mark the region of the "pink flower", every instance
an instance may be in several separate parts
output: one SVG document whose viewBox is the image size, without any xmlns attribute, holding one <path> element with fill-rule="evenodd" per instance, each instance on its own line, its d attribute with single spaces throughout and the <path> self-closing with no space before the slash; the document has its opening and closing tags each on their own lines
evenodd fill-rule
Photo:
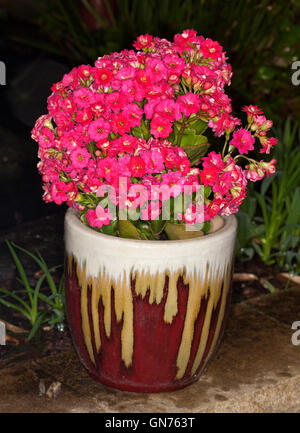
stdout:
<svg viewBox="0 0 300 433">
<path fill-rule="evenodd" d="M 105 95 L 105 103 L 113 112 L 117 113 L 124 108 L 127 104 L 127 98 L 123 93 L 117 92 L 112 92 L 114 93 L 109 93 Z"/>
<path fill-rule="evenodd" d="M 53 132 L 47 127 L 43 127 L 40 131 L 37 136 L 38 138 L 39 146 L 42 148 L 47 149 L 52 147 L 54 142 L 54 137 L 55 139 Z"/>
<path fill-rule="evenodd" d="M 143 109 L 139 107 L 134 103 L 133 103 L 126 106 L 123 111 L 124 116 L 126 116 L 127 117 L 129 122 L 130 122 L 130 127 L 140 126 L 138 125 L 140 125 L 143 113 Z"/>
<path fill-rule="evenodd" d="M 208 126 L 211 127 L 215 135 L 218 137 L 222 135 L 227 131 L 231 132 L 235 127 L 241 123 L 239 119 L 235 118 L 224 111 L 216 122 L 212 120 L 208 121 Z"/>
<path fill-rule="evenodd" d="M 250 163 L 250 164 L 246 166 L 246 178 L 253 182 L 255 182 L 262 179 L 265 175 L 265 173 L 261 166 L 260 165 L 255 163 Z"/>
<path fill-rule="evenodd" d="M 74 91 L 73 96 L 73 100 L 75 104 L 79 107 L 88 107 L 92 102 L 93 104 L 95 96 L 94 92 L 87 88 L 81 87 L 79 89 Z"/>
<path fill-rule="evenodd" d="M 90 77 L 93 71 L 93 68 L 89 65 L 82 65 L 77 68 L 78 75 L 79 77 L 86 80 L 87 79 Z"/>
<path fill-rule="evenodd" d="M 254 121 L 252 125 L 251 126 L 251 130 L 267 131 L 273 126 L 273 122 L 271 120 L 267 120 L 265 116 L 263 115 L 257 115 L 255 116 L 254 117 Z"/>
<path fill-rule="evenodd" d="M 146 186 L 139 184 L 132 184 L 130 188 L 128 194 L 129 199 L 130 197 L 131 203 L 131 208 L 136 210 L 139 206 L 141 208 L 148 200 L 148 191 L 146 187 Z"/>
<path fill-rule="evenodd" d="M 155 116 L 152 120 L 150 125 L 151 127 L 151 132 L 155 138 L 160 138 L 158 137 L 164 138 L 168 137 L 172 131 L 172 125 L 171 121 L 167 118 L 166 117 Z"/>
<path fill-rule="evenodd" d="M 221 56 L 222 52 L 222 48 L 220 44 L 219 43 L 208 38 L 202 42 L 201 45 L 201 51 L 203 55 L 203 57 L 208 58 L 217 59 Z"/>
<path fill-rule="evenodd" d="M 140 155 L 144 162 L 148 173 L 160 173 L 163 169 L 164 171 L 164 159 L 161 153 L 158 149 L 152 149 L 149 151 L 145 150 L 140 152 Z"/>
<path fill-rule="evenodd" d="M 185 30 L 180 34 L 178 34 L 174 36 L 174 42 L 176 45 L 179 52 L 181 53 L 184 51 L 191 51 L 193 50 L 193 46 L 197 41 L 197 32 L 193 30 Z"/>
<path fill-rule="evenodd" d="M 251 135 L 250 131 L 248 131 L 242 128 L 239 129 L 235 131 L 234 131 L 232 140 L 230 142 L 231 145 L 236 147 L 238 150 L 240 154 L 247 154 L 249 151 L 254 149 L 254 144 L 255 140 L 253 136 Z"/>
<path fill-rule="evenodd" d="M 221 198 L 216 198 L 210 202 L 206 207 L 205 205 L 205 211 L 206 219 L 209 220 L 216 216 L 218 214 L 219 214 L 221 208 L 222 200 Z"/>
<path fill-rule="evenodd" d="M 159 81 L 167 78 L 167 69 L 163 61 L 159 58 L 158 58 L 151 57 L 146 60 L 148 70 L 150 71 L 152 75 L 154 80 L 158 80 Z"/>
<path fill-rule="evenodd" d="M 112 219 L 113 219 L 113 215 L 110 213 L 109 209 L 105 209 L 100 205 L 99 204 L 95 210 L 91 209 L 90 209 L 86 212 L 85 217 L 87 221 L 91 227 L 101 228 L 104 225 L 109 225 Z"/>
<path fill-rule="evenodd" d="M 264 153 L 269 154 L 272 147 L 273 145 L 274 147 L 277 143 L 277 139 L 273 137 L 268 138 L 264 136 L 260 137 L 259 138 L 260 142 L 262 146 L 261 150 L 260 148 L 260 153 Z"/>
<path fill-rule="evenodd" d="M 148 34 L 144 34 L 146 35 L 140 35 L 137 39 L 137 40 L 133 45 L 137 50 L 148 48 L 152 46 L 152 42 L 153 36 L 152 36 Z"/>
<path fill-rule="evenodd" d="M 222 195 L 224 195 L 228 193 L 230 189 L 233 185 L 232 181 L 231 174 L 230 172 L 223 172 L 217 179 L 217 180 L 214 186 L 213 187 L 213 191 Z"/>
<path fill-rule="evenodd" d="M 110 132 L 111 132 L 111 128 L 110 123 L 104 120 L 100 116 L 100 118 L 96 120 L 91 122 L 88 129 L 88 132 L 91 140 L 96 141 L 100 141 L 107 138 Z"/>
<path fill-rule="evenodd" d="M 141 219 L 144 220 L 148 221 L 151 220 L 151 221 L 156 220 L 158 219 L 161 213 L 161 203 L 159 202 L 153 202 L 151 201 L 147 206 L 146 208 L 141 209 Z"/>
<path fill-rule="evenodd" d="M 215 166 L 220 170 L 222 170 L 225 166 L 225 164 L 223 160 L 221 155 L 216 153 L 215 151 L 211 151 L 207 156 L 202 158 L 203 163 L 203 167 L 207 167 L 211 165 Z"/>
<path fill-rule="evenodd" d="M 137 146 L 137 137 L 128 134 L 124 134 L 118 139 L 119 151 L 122 152 L 132 153 L 136 150 Z"/>
<path fill-rule="evenodd" d="M 144 94 L 145 93 L 143 88 L 136 81 L 132 79 L 133 80 L 125 80 L 122 84 L 122 91 L 126 96 L 130 102 L 137 101 L 142 101 Z"/>
<path fill-rule="evenodd" d="M 185 59 L 179 56 L 175 53 L 171 53 L 173 54 L 168 54 L 164 56 L 163 60 L 166 65 L 168 66 L 170 74 L 174 74 L 179 75 L 181 74 L 185 66 Z"/>
<path fill-rule="evenodd" d="M 247 113 L 248 118 L 251 120 L 256 116 L 264 113 L 263 112 L 260 108 L 256 107 L 258 106 L 248 105 L 250 106 L 245 106 L 243 107 L 243 111 Z"/>
<path fill-rule="evenodd" d="M 161 148 L 161 153 L 164 159 L 164 162 L 166 167 L 171 169 L 173 168 L 177 168 L 181 162 L 181 160 L 178 154 L 178 150 L 177 152 L 175 147 L 171 148 L 165 147 L 166 148 Z"/>
<path fill-rule="evenodd" d="M 143 176 L 146 172 L 146 166 L 143 160 L 140 156 L 133 156 L 130 161 L 129 166 L 130 172 L 131 170 L 131 175 L 135 177 L 139 177 Z"/>
<path fill-rule="evenodd" d="M 57 181 L 51 185 L 51 197 L 54 202 L 59 205 L 71 199 L 72 198 L 70 194 L 72 194 L 74 199 L 77 194 L 77 189 L 73 183 L 72 182 L 66 183 L 62 181 Z"/>
<path fill-rule="evenodd" d="M 204 186 L 213 186 L 216 182 L 219 177 L 220 171 L 221 170 L 217 167 L 213 165 L 209 165 L 209 166 L 203 168 L 203 169 L 200 174 L 200 178 L 201 182 Z"/>
<path fill-rule="evenodd" d="M 82 168 L 86 166 L 89 159 L 90 159 L 91 155 L 85 148 L 76 148 L 71 152 L 70 157 L 70 159 L 74 168 L 78 169 Z"/>
<path fill-rule="evenodd" d="M 182 95 L 181 95 L 177 98 L 177 102 L 182 113 L 185 117 L 189 117 L 191 113 L 196 113 L 199 111 L 200 107 L 200 99 L 199 95 L 189 92 L 189 93 Z"/>
<path fill-rule="evenodd" d="M 86 107 L 78 111 L 77 112 L 75 116 L 75 121 L 78 123 L 84 124 L 88 124 L 92 121 L 93 117 L 92 111 L 88 108 Z"/>
<path fill-rule="evenodd" d="M 159 115 L 169 119 L 170 121 L 174 121 L 176 119 L 177 121 L 181 120 L 181 115 L 180 104 L 179 104 L 168 98 L 161 101 L 157 104 L 156 104 L 154 109 L 155 113 Z"/>
<path fill-rule="evenodd" d="M 116 159 L 116 158 L 107 157 L 97 161 L 97 166 L 96 170 L 99 177 L 104 178 L 108 183 L 112 183 L 114 179 L 118 178 L 119 176 L 118 163 Z"/>
<path fill-rule="evenodd" d="M 144 109 L 145 115 L 147 119 L 152 119 L 154 112 L 156 106 L 160 104 L 161 101 L 160 98 L 155 98 L 148 100 L 149 101 L 145 104 Z"/>
<path fill-rule="evenodd" d="M 272 160 L 268 162 L 260 161 L 260 165 L 265 171 L 267 175 L 272 175 L 274 174 L 276 170 L 275 165 L 277 161 L 273 158 Z"/>
<path fill-rule="evenodd" d="M 105 86 L 109 84 L 111 80 L 112 76 L 112 71 L 111 71 L 107 68 L 99 68 L 101 69 L 96 69 L 95 73 L 96 81 L 101 85 Z"/>
<path fill-rule="evenodd" d="M 122 112 L 119 113 L 114 115 L 112 119 L 112 124 L 111 124 L 113 132 L 118 133 L 121 135 L 126 134 L 124 133 L 129 133 L 131 128 L 131 122 L 128 118 L 128 114 L 127 116 L 126 113 Z"/>
</svg>

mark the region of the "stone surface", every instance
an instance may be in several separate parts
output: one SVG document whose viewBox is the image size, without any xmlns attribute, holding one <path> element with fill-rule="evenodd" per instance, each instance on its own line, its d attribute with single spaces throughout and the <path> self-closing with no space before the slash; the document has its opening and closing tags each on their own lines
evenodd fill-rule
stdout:
<svg viewBox="0 0 300 433">
<path fill-rule="evenodd" d="M 293 331 L 291 327 L 292 322 L 300 320 L 300 288 L 295 288 L 284 292 L 280 292 L 232 305 L 226 333 L 216 356 L 198 382 L 184 389 L 170 393 L 150 394 L 140 394 L 124 392 L 106 387 L 92 380 L 78 359 L 74 351 L 26 362 L 0 371 L 0 412 L 86 412 L 135 413 L 148 412 L 160 413 L 234 412 L 300 412 L 300 346 L 293 345 L 291 339 Z M 50 399 L 44 395 L 39 397 L 39 384 L 42 379 L 47 390 L 53 382 L 61 382 L 61 391 L 56 398 Z"/>
</svg>

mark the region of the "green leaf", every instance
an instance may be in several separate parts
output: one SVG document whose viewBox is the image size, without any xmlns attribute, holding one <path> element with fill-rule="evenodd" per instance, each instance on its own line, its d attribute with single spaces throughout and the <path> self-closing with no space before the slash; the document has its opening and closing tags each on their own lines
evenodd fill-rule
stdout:
<svg viewBox="0 0 300 433">
<path fill-rule="evenodd" d="M 19 302 L 22 306 L 23 305 L 26 310 L 30 315 L 31 310 L 29 305 L 20 297 L 13 292 L 6 289 L 0 288 L 0 293 L 4 293 L 3 294 L 12 298 Z"/>
<path fill-rule="evenodd" d="M 196 138 L 196 132 L 195 130 L 190 128 L 186 128 L 181 138 L 180 145 L 180 146 L 184 148 L 186 146 L 194 146 Z"/>
<path fill-rule="evenodd" d="M 113 236 L 117 236 L 118 222 L 119 221 L 115 220 L 111 222 L 112 223 L 106 226 L 104 224 L 101 229 L 101 232 L 105 234 Z"/>
<path fill-rule="evenodd" d="M 201 119 L 197 119 L 195 122 L 191 123 L 192 128 L 194 129 L 196 134 L 198 135 L 203 134 L 203 133 L 207 128 L 207 122 L 202 121 Z"/>
<path fill-rule="evenodd" d="M 196 225 L 189 225 L 190 228 L 194 228 L 194 230 L 187 230 L 187 225 L 184 223 L 173 223 L 167 222 L 165 227 L 165 231 L 167 235 L 170 240 L 176 240 L 193 238 L 198 237 L 203 235 L 203 231 L 202 230 L 203 226 L 202 224 Z"/>
<path fill-rule="evenodd" d="M 55 283 L 45 262 L 43 258 L 39 252 L 37 250 L 37 255 L 32 254 L 31 252 L 13 243 L 12 244 L 13 246 L 26 254 L 30 257 L 39 265 L 41 269 L 45 272 L 48 283 L 52 293 L 56 293 L 57 291 Z M 31 292 L 30 295 L 31 297 Z M 32 303 L 32 298 L 31 301 Z"/>
<path fill-rule="evenodd" d="M 164 228 L 166 221 L 161 220 L 163 219 L 158 219 L 156 220 L 151 220 L 150 225 L 151 223 L 151 228 L 153 232 L 153 233 L 157 234 L 161 232 Z"/>
<path fill-rule="evenodd" d="M 208 149 L 210 145 L 211 144 L 207 143 L 205 144 L 194 146 L 189 146 L 184 148 L 185 153 L 186 151 L 187 156 L 191 163 L 191 167 L 192 166 L 198 163 L 201 158 L 206 154 Z"/>
<path fill-rule="evenodd" d="M 200 134 L 200 135 L 196 134 L 195 129 L 187 128 L 184 133 L 181 139 L 180 145 L 186 153 L 192 165 L 196 164 L 200 159 L 200 158 L 206 154 L 209 144 L 206 136 Z"/>
<path fill-rule="evenodd" d="M 13 246 L 16 247 L 17 246 L 13 243 L 8 241 L 6 241 L 8 247 L 16 265 L 21 278 L 27 291 L 31 302 L 32 302 L 32 297 L 30 289 L 31 289 L 28 279 L 24 270 L 23 266 L 16 253 L 13 247 Z"/>
<path fill-rule="evenodd" d="M 23 315 L 29 320 L 31 319 L 30 315 L 27 311 L 20 307 L 12 303 L 1 298 L 0 299 L 0 303 L 1 303 L 8 308 L 11 308 L 19 312 Z"/>
<path fill-rule="evenodd" d="M 144 138 L 143 136 L 143 132 L 141 128 L 137 126 L 133 128 L 131 128 L 131 133 L 135 136 L 139 138 Z"/>
<path fill-rule="evenodd" d="M 204 197 L 207 198 L 209 197 L 212 191 L 212 187 L 210 186 L 204 186 Z"/>
<path fill-rule="evenodd" d="M 146 221 L 141 221 L 139 220 L 135 222 L 137 228 L 140 234 L 141 238 L 141 239 L 148 240 L 155 240 L 156 238 L 150 226 L 150 222 Z"/>
<path fill-rule="evenodd" d="M 140 231 L 135 227 L 135 225 L 128 220 L 119 220 L 118 224 L 120 237 L 126 238 L 137 239 L 141 239 Z"/>
<path fill-rule="evenodd" d="M 30 341 L 36 333 L 40 327 L 44 320 L 44 318 L 48 312 L 48 310 L 43 310 L 45 311 L 40 312 L 37 316 L 35 320 L 31 330 L 28 336 L 27 341 Z"/>
<path fill-rule="evenodd" d="M 268 280 L 265 280 L 263 281 L 265 285 L 271 293 L 273 293 L 277 290 L 276 289 Z"/>
</svg>

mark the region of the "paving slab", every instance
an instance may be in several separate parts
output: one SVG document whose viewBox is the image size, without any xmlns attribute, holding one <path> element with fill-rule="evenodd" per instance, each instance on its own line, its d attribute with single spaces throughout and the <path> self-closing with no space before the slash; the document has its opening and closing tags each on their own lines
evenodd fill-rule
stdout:
<svg viewBox="0 0 300 433">
<path fill-rule="evenodd" d="M 300 286 L 289 290 L 267 295 L 232 305 L 227 328 L 221 345 L 216 356 L 198 382 L 183 389 L 168 393 L 150 394 L 142 394 L 125 392 L 106 387 L 91 379 L 89 375 L 78 359 L 75 351 L 63 353 L 25 362 L 0 370 L 0 412 L 58 412 L 151 413 L 256 412 L 300 412 L 300 345 L 293 345 L 291 338 L 294 331 L 290 328 L 294 321 L 300 321 Z M 49 398 L 44 395 L 39 397 L 39 383 L 42 379 L 47 387 L 54 382 L 62 382 L 61 391 L 56 398 Z"/>
</svg>

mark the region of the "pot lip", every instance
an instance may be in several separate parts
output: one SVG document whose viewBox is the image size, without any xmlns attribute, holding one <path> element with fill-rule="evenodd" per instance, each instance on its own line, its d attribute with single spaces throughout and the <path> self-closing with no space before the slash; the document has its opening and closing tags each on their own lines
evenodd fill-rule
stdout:
<svg viewBox="0 0 300 433">
<path fill-rule="evenodd" d="M 209 240 L 215 240 L 225 235 L 225 233 L 235 231 L 237 227 L 237 218 L 232 214 L 228 216 L 220 216 L 224 221 L 224 225 L 216 231 L 203 236 L 192 238 L 176 240 L 142 240 L 118 237 L 105 234 L 96 231 L 86 225 L 79 219 L 77 210 L 70 208 L 66 211 L 65 218 L 65 226 L 68 225 L 72 226 L 83 235 L 85 234 L 94 237 L 99 240 L 108 241 L 108 240 L 113 243 L 122 245 L 129 244 L 136 247 L 137 246 L 143 247 L 150 246 L 174 245 L 178 244 L 183 245 L 190 244 L 190 246 Z"/>
</svg>

